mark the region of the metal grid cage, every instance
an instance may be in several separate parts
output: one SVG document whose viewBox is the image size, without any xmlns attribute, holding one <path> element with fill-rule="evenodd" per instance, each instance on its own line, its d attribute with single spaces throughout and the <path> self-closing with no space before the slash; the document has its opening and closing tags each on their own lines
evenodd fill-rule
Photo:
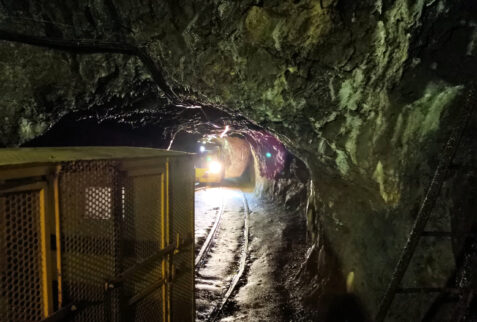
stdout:
<svg viewBox="0 0 477 322">
<path fill-rule="evenodd" d="M 164 175 L 152 175 L 149 176 L 126 177 L 124 181 L 123 194 L 123 233 L 124 243 L 123 266 L 125 270 L 129 269 L 156 254 L 164 245 L 164 184 Z M 163 277 L 162 261 L 159 259 L 138 269 L 124 284 L 124 296 L 130 300 L 126 304 L 128 308 L 128 321 L 150 321 L 162 319 L 163 309 L 163 290 L 160 283 Z M 145 296 L 141 296 L 147 289 L 151 289 Z M 153 284 L 159 284 L 154 289 Z"/>
<path fill-rule="evenodd" d="M 178 175 L 171 176 L 171 189 L 170 193 L 171 205 L 171 221 L 172 236 L 180 235 L 182 239 L 193 238 L 194 224 L 194 171 L 191 169 L 187 160 L 181 159 L 175 159 L 171 164 L 170 172 Z M 176 278 L 172 285 L 171 306 L 171 316 L 174 321 L 191 321 L 195 319 L 194 278 L 194 248 L 192 244 L 174 256 L 174 265 L 176 269 Z"/>
<path fill-rule="evenodd" d="M 106 280 L 111 278 L 120 271 L 118 258 L 116 253 L 120 242 L 118 230 L 117 196 L 118 182 L 117 164 L 112 161 L 80 161 L 63 164 L 59 182 L 60 196 L 60 218 L 62 233 L 61 237 L 63 288 L 64 303 L 86 302 L 89 306 L 82 310 L 74 317 L 74 321 L 108 321 L 117 310 L 119 303 L 110 303 L 110 312 L 106 311 L 104 302 L 106 302 L 104 285 Z"/>
<path fill-rule="evenodd" d="M 0 195 L 0 258 L 3 258 L 0 262 L 0 321 L 4 322 L 19 321 L 38 321 L 44 317 L 43 304 L 41 241 L 40 214 L 41 208 L 39 191 L 26 191 Z"/>
<path fill-rule="evenodd" d="M 22 165 L 15 169 L 15 174 L 4 172 L 8 180 L 1 182 L 0 199 L 0 321 L 39 321 L 48 316 L 65 316 L 68 321 L 181 321 L 193 321 L 194 315 L 193 246 L 184 246 L 184 240 L 193 238 L 193 184 L 194 178 L 191 158 L 167 158 L 162 151 L 160 157 L 134 160 L 102 159 L 51 162 L 47 165 Z M 178 235 L 180 243 L 175 243 Z"/>
</svg>

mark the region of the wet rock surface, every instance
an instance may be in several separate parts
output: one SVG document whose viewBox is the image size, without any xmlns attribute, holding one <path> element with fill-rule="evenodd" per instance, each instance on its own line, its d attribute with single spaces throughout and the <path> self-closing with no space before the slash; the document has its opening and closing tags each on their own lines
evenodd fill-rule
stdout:
<svg viewBox="0 0 477 322">
<path fill-rule="evenodd" d="M 307 216 L 308 236 L 320 256 L 311 256 L 305 282 L 317 279 L 309 301 L 312 306 L 332 304 L 326 299 L 330 293 L 339 298 L 345 293 L 347 276 L 353 276 L 353 293 L 359 298 L 369 315 L 373 316 L 407 236 L 438 160 L 441 147 L 447 136 L 465 92 L 477 69 L 476 23 L 477 7 L 472 0 L 386 1 L 382 0 L 220 1 L 92 1 L 68 2 L 57 0 L 42 4 L 31 1 L 0 2 L 0 30 L 56 39 L 91 39 L 136 45 L 142 47 L 161 70 L 166 81 L 176 94 L 180 106 L 168 100 L 142 62 L 133 55 L 109 53 L 72 53 L 6 41 L 0 41 L 0 137 L 2 145 L 19 145 L 43 133 L 63 116 L 77 110 L 92 116 L 123 121 L 132 117 L 143 126 L 164 116 L 176 125 L 164 121 L 161 125 L 174 128 L 166 137 L 172 137 L 179 125 L 198 118 L 201 124 L 210 123 L 207 108 L 197 109 L 200 104 L 228 112 L 242 131 L 268 129 L 293 153 L 305 163 L 313 181 L 309 184 L 287 182 L 277 171 L 269 180 L 276 180 L 272 193 L 284 196 L 291 208 L 303 202 L 297 197 L 305 185 L 309 196 Z M 476 146 L 474 137 L 477 120 L 474 113 L 428 228 L 445 231 L 475 231 Z M 455 260 L 464 248 L 461 240 L 427 240 L 416 254 L 403 283 L 407 286 L 441 286 L 447 283 L 456 267 Z M 397 299 L 390 320 L 418 320 L 425 314 L 433 298 L 420 296 Z M 342 294 L 335 294 L 333 287 L 338 284 Z"/>
</svg>

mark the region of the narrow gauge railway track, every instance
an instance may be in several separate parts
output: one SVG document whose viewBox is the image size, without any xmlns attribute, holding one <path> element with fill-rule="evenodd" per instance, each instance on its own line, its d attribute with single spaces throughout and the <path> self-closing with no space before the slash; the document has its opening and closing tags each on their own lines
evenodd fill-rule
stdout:
<svg viewBox="0 0 477 322">
<path fill-rule="evenodd" d="M 201 246 L 200 250 L 197 256 L 196 255 L 194 266 L 195 264 L 195 269 L 197 272 L 200 268 L 202 263 L 210 248 L 212 240 L 216 233 L 222 216 L 224 211 L 224 192 L 222 188 L 221 190 L 221 203 L 219 211 L 216 219 L 214 224 L 209 232 L 207 237 Z"/>
<path fill-rule="evenodd" d="M 196 258 L 196 288 L 198 296 L 198 321 L 216 321 L 221 315 L 224 308 L 232 295 L 244 273 L 248 256 L 249 230 L 249 208 L 245 194 L 241 191 L 240 206 L 236 192 L 231 193 L 230 190 L 223 191 L 223 196 L 220 210 L 210 231 Z M 224 201 L 226 193 L 229 193 L 228 203 Z M 223 222 L 223 226 L 220 230 L 221 222 Z"/>
</svg>

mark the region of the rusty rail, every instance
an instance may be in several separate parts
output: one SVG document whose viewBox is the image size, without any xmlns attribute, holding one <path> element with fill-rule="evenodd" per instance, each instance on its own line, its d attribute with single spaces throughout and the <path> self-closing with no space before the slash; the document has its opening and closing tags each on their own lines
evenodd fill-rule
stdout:
<svg viewBox="0 0 477 322">
<path fill-rule="evenodd" d="M 244 231 L 243 233 L 244 243 L 242 248 L 238 271 L 233 278 L 232 281 L 223 297 L 221 302 L 214 310 L 209 317 L 209 321 L 213 322 L 217 320 L 220 316 L 224 307 L 229 300 L 232 294 L 236 289 L 238 283 L 244 274 L 249 252 L 249 223 L 250 211 L 249 207 L 248 202 L 243 191 L 242 195 L 244 207 Z"/>
<path fill-rule="evenodd" d="M 203 264 L 202 260 L 209 250 L 210 249 L 211 243 L 216 233 L 218 227 L 220 223 L 222 215 L 223 215 L 225 206 L 224 203 L 224 193 L 222 188 L 221 187 L 222 196 L 220 209 L 215 222 L 213 226 L 199 252 L 196 258 L 195 257 L 195 261 L 194 265 L 196 270 L 200 269 L 202 262 Z"/>
</svg>

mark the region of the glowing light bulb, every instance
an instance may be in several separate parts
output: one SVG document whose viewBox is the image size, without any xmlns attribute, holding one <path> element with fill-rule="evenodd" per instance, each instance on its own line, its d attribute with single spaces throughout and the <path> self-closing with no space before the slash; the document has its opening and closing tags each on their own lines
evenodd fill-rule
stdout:
<svg viewBox="0 0 477 322">
<path fill-rule="evenodd" d="M 202 144 L 200 147 L 201 148 L 199 148 L 201 153 L 205 152 L 205 148 Z"/>
<path fill-rule="evenodd" d="M 217 162 L 218 161 L 214 161 L 210 163 L 209 168 L 209 172 L 212 173 L 216 174 L 220 172 L 222 170 L 222 166 L 221 163 Z"/>
</svg>

